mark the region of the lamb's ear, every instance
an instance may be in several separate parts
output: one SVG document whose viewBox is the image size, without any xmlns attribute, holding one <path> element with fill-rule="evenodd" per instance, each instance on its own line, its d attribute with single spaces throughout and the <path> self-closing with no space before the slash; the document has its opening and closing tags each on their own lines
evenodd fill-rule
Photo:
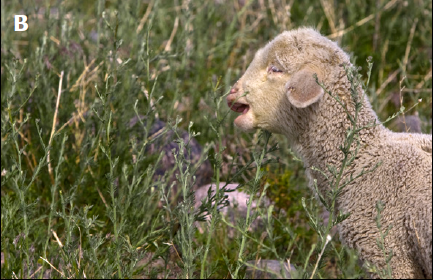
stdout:
<svg viewBox="0 0 433 280">
<path fill-rule="evenodd" d="M 304 108 L 316 102 L 323 96 L 324 92 L 323 88 L 318 84 L 313 76 L 314 72 L 308 69 L 304 69 L 299 71 L 294 74 L 286 85 L 287 92 L 286 92 L 289 102 L 293 105 L 298 108 Z"/>
</svg>

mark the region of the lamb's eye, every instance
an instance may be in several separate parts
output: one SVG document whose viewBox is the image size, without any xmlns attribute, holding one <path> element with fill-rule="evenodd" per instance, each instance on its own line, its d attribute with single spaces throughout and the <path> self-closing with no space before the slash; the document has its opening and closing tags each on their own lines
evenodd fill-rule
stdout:
<svg viewBox="0 0 433 280">
<path fill-rule="evenodd" d="M 268 72 L 280 73 L 283 72 L 283 71 L 279 69 L 275 66 L 273 66 L 273 65 L 269 67 Z"/>
</svg>

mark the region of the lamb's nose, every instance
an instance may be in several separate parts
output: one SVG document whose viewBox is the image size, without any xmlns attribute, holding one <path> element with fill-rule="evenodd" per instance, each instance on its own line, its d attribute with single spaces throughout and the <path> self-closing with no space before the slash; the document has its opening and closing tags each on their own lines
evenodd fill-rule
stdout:
<svg viewBox="0 0 433 280">
<path fill-rule="evenodd" d="M 239 90 L 240 89 L 236 86 L 235 86 L 231 88 L 230 93 L 231 94 L 237 93 Z"/>
</svg>

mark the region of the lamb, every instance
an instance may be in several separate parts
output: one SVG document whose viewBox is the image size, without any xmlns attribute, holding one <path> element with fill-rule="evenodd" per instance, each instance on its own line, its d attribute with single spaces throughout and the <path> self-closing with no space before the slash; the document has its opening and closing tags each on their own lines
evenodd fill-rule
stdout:
<svg viewBox="0 0 433 280">
<path fill-rule="evenodd" d="M 344 108 L 317 83 L 315 77 L 324 84 L 327 90 L 338 96 L 352 114 L 355 110 L 350 93 L 350 83 L 346 74 L 345 66 L 351 65 L 349 57 L 338 45 L 308 27 L 284 32 L 257 52 L 253 60 L 244 74 L 234 85 L 227 97 L 228 106 L 234 111 L 243 113 L 233 121 L 237 127 L 245 131 L 261 129 L 286 136 L 293 151 L 302 158 L 311 187 L 316 179 L 319 192 L 324 193 L 329 185 L 325 176 L 311 168 L 315 166 L 330 176 L 327 165 L 341 166 L 343 155 L 339 148 L 345 139 L 346 131 L 350 124 Z M 358 251 L 362 260 L 367 261 L 380 269 L 385 265 L 383 254 L 376 243 L 379 233 L 375 220 L 377 215 L 376 202 L 380 201 L 385 205 L 381 220 L 384 229 L 393 226 L 385 240 L 385 248 L 394 252 L 390 263 L 394 278 L 432 278 L 432 135 L 391 132 L 380 123 L 367 98 L 363 93 L 362 107 L 357 121 L 360 126 L 370 124 L 375 120 L 378 125 L 360 131 L 359 138 L 361 145 L 356 159 L 348 168 L 344 176 L 360 173 L 363 168 L 370 169 L 381 161 L 380 166 L 370 173 L 355 180 L 344 188 L 337 201 L 337 210 L 351 215 L 338 226 L 339 235 L 343 243 Z"/>
</svg>

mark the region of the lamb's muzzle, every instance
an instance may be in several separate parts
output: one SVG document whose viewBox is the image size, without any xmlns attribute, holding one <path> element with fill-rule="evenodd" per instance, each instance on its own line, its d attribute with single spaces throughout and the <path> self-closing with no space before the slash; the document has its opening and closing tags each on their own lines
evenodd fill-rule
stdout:
<svg viewBox="0 0 433 280">
<path fill-rule="evenodd" d="M 227 101 L 228 107 L 232 110 L 236 112 L 239 112 L 244 114 L 248 112 L 249 106 L 247 103 L 242 103 L 237 101 L 237 98 L 235 94 L 239 91 L 235 88 L 232 88 L 229 95 L 227 97 Z"/>
<path fill-rule="evenodd" d="M 244 90 L 240 90 L 240 85 L 239 87 L 240 82 L 238 81 L 232 88 L 227 98 L 227 104 L 230 109 L 238 113 L 242 113 L 235 120 L 235 124 L 239 127 L 245 130 L 252 130 L 252 124 L 250 110 L 250 104 L 246 98 L 243 94 Z"/>
</svg>

